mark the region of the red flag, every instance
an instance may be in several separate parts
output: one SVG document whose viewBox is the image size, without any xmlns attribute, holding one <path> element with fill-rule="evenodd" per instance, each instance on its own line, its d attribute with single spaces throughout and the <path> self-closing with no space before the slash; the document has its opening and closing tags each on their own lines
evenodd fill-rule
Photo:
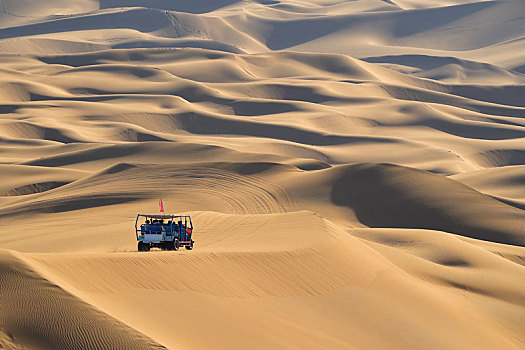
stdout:
<svg viewBox="0 0 525 350">
<path fill-rule="evenodd" d="M 163 203 L 162 198 L 161 200 L 160 198 L 159 203 L 160 212 L 164 212 Z"/>
</svg>

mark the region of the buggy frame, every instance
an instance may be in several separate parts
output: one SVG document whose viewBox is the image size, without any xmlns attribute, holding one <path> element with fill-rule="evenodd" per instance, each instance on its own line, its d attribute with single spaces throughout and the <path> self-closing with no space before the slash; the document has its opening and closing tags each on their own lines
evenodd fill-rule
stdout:
<svg viewBox="0 0 525 350">
<path fill-rule="evenodd" d="M 152 248 L 156 247 L 165 250 L 178 250 L 182 245 L 188 250 L 193 249 L 194 241 L 192 240 L 193 230 L 192 218 L 188 215 L 159 214 L 138 214 L 135 223 L 135 230 L 139 251 L 148 251 Z M 139 218 L 144 218 L 145 223 L 139 223 Z M 167 223 L 163 222 L 168 219 Z"/>
</svg>

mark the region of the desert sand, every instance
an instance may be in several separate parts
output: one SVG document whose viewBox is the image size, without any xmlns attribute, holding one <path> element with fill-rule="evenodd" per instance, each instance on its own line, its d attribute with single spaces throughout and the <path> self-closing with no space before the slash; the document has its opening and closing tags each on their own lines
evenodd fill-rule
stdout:
<svg viewBox="0 0 525 350">
<path fill-rule="evenodd" d="M 525 349 L 525 2 L 453 0 L 179 0 L 0 0 L 0 348 L 10 349 Z M 136 213 L 156 213 L 161 197 L 167 212 L 191 214 L 194 224 L 195 250 L 138 252 L 134 229 Z"/>
</svg>

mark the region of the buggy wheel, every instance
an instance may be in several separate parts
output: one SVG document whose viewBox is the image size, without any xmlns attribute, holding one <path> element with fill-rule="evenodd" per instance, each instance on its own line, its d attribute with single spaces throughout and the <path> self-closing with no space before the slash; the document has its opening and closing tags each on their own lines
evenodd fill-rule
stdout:
<svg viewBox="0 0 525 350">
<path fill-rule="evenodd" d="M 150 250 L 150 248 L 149 244 L 146 244 L 142 242 L 139 242 L 138 245 L 138 251 L 141 252 L 145 252 Z"/>
<path fill-rule="evenodd" d="M 178 239 L 174 239 L 173 244 L 173 250 L 177 251 L 178 249 L 179 251 L 180 243 Z"/>
<path fill-rule="evenodd" d="M 191 250 L 193 249 L 193 245 L 194 243 L 192 240 L 191 243 L 186 245 L 185 247 L 187 250 Z"/>
</svg>

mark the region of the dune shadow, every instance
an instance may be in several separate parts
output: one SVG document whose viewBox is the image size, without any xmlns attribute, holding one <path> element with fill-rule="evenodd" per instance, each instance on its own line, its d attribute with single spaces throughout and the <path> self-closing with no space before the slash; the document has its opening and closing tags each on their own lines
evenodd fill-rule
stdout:
<svg viewBox="0 0 525 350">
<path fill-rule="evenodd" d="M 362 60 L 370 63 L 389 64 L 394 64 L 412 67 L 424 70 L 432 70 L 446 65 L 455 64 L 468 68 L 489 69 L 495 67 L 489 64 L 461 59 L 455 57 L 437 56 L 410 54 L 406 54 L 402 55 L 389 55 L 364 58 Z"/>
<path fill-rule="evenodd" d="M 30 184 L 22 186 L 17 187 L 10 190 L 5 193 L 6 196 L 18 196 L 31 194 L 44 192 L 49 191 L 56 188 L 61 187 L 69 183 L 70 182 L 51 181 L 45 182 Z"/>
<path fill-rule="evenodd" d="M 140 32 L 147 33 L 156 31 L 160 29 L 173 26 L 173 24 L 164 12 L 156 9 L 149 10 L 144 8 L 135 8 L 131 9 L 125 9 L 119 12 L 111 13 L 96 13 L 82 16 L 62 17 L 57 17 L 47 21 L 5 28 L 0 28 L 0 39 L 18 38 L 26 36 L 30 36 L 88 30 L 115 29 L 132 29 Z"/>
<path fill-rule="evenodd" d="M 134 40 L 116 44 L 111 46 L 114 49 L 124 49 L 147 48 L 192 48 L 226 52 L 228 53 L 243 54 L 244 51 L 234 46 L 212 40 L 200 39 L 173 39 L 169 40 L 149 40 L 151 41 L 143 40 Z"/>
<path fill-rule="evenodd" d="M 131 202 L 143 200 L 144 196 L 132 196 L 120 195 L 116 196 L 104 195 L 82 195 L 82 196 L 59 198 L 60 199 L 42 200 L 5 208 L 0 211 L 0 218 L 9 217 L 15 215 L 33 213 L 57 213 L 75 211 L 85 209 L 114 205 L 123 204 Z"/>
<path fill-rule="evenodd" d="M 404 228 L 437 230 L 462 235 L 473 238 L 508 244 L 525 245 L 525 239 L 519 226 L 525 225 L 525 213 L 495 200 L 451 179 L 419 170 L 386 164 L 360 164 L 343 167 L 341 176 L 334 182 L 330 197 L 334 204 L 351 208 L 361 223 L 369 227 L 384 228 Z M 503 222 L 508 219 L 509 225 L 499 227 L 499 221 L 490 222 L 489 218 Z"/>
<path fill-rule="evenodd" d="M 341 135 L 325 134 L 301 128 L 283 125 L 254 122 L 249 120 L 220 118 L 191 112 L 174 115 L 180 128 L 191 133 L 208 135 L 213 134 L 218 134 L 267 138 L 293 142 L 303 144 L 319 146 L 325 146 L 347 144 L 371 143 L 386 144 L 393 144 L 400 141 L 393 138 L 385 138 L 369 136 L 347 136 Z"/>
<path fill-rule="evenodd" d="M 135 7 L 153 8 L 156 9 L 190 13 L 197 14 L 201 14 L 209 12 L 240 2 L 239 0 L 216 0 L 212 1 L 206 0 L 175 0 L 177 1 L 169 0 L 99 0 L 100 7 L 101 9 L 110 8 Z"/>
<path fill-rule="evenodd" d="M 400 100 L 413 101 L 446 105 L 489 115 L 521 118 L 525 118 L 525 109 L 519 107 L 500 105 L 491 105 L 484 103 L 486 101 L 470 99 L 459 95 L 455 95 L 453 89 L 447 93 L 440 92 L 407 87 L 388 85 L 383 85 L 380 87 L 392 97 Z"/>
</svg>

